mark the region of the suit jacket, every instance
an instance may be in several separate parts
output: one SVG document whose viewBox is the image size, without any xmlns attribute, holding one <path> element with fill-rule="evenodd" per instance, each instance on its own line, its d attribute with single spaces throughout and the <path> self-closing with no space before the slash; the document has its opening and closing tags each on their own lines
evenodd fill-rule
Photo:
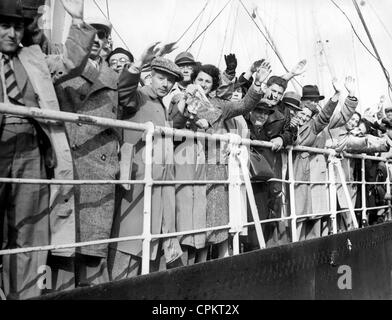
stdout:
<svg viewBox="0 0 392 320">
<path fill-rule="evenodd" d="M 95 33 L 95 29 L 85 24 L 79 27 L 72 26 L 66 42 L 66 53 L 62 55 L 44 55 L 38 45 L 21 48 L 14 59 L 14 67 L 20 92 L 25 93 L 25 101 L 27 106 L 38 106 L 43 109 L 59 111 L 59 106 L 53 85 L 81 73 L 87 60 Z M 51 244 L 74 243 L 75 239 L 74 197 L 72 186 L 63 186 L 50 185 L 50 216 Z M 55 121 L 38 120 L 40 125 L 50 141 L 55 159 L 54 175 L 55 179 L 73 179 L 72 159 L 63 124 Z M 73 254 L 73 249 L 51 251 L 53 254 L 69 256 Z M 0 86 L 0 101 L 3 101 L 4 90 Z M 20 78 L 21 65 L 25 71 L 25 75 Z M 4 115 L 0 114 L 0 126 Z M 30 93 L 34 91 L 34 99 Z"/>
</svg>

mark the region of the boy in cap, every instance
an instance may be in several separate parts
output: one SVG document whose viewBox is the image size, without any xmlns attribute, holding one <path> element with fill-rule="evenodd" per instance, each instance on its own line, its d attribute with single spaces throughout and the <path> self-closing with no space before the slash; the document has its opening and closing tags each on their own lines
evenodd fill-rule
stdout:
<svg viewBox="0 0 392 320">
<path fill-rule="evenodd" d="M 58 111 L 59 108 L 52 82 L 56 83 L 81 72 L 84 66 L 95 31 L 83 22 L 83 1 L 62 1 L 64 8 L 72 16 L 72 24 L 69 37 L 65 46 L 69 53 L 62 56 L 45 56 L 38 46 L 20 47 L 24 34 L 24 27 L 33 21 L 25 18 L 20 1 L 1 0 L 0 5 L 0 101 L 17 105 Z M 0 226 L 6 218 L 8 228 L 3 240 L 6 248 L 32 247 L 53 244 L 75 243 L 74 206 L 73 187 L 69 186 L 29 185 L 24 184 L 12 185 L 0 183 Z M 56 122 L 45 122 L 23 117 L 0 114 L 0 177 L 43 179 L 52 178 L 69 180 L 73 179 L 72 158 L 63 125 Z M 37 284 L 39 278 L 38 270 L 47 264 L 47 251 L 34 252 L 3 256 L 4 291 L 9 299 L 22 299 L 38 296 L 45 287 Z M 72 250 L 52 250 L 53 255 L 68 256 L 74 254 Z"/>
<path fill-rule="evenodd" d="M 191 76 L 195 66 L 196 62 L 193 56 L 190 52 L 180 52 L 176 57 L 174 63 L 180 68 L 182 75 L 182 80 L 174 85 L 172 89 L 168 95 L 163 99 L 164 104 L 167 109 L 169 108 L 172 98 L 177 94 L 185 91 L 187 87 L 191 82 Z"/>
<path fill-rule="evenodd" d="M 169 126 L 167 111 L 162 100 L 170 91 L 175 83 L 183 79 L 181 70 L 173 61 L 160 57 L 156 58 L 151 62 L 155 55 L 157 50 L 154 44 L 145 51 L 140 58 L 121 74 L 119 95 L 122 97 L 125 92 L 129 98 L 121 103 L 128 105 L 132 102 L 133 106 L 125 109 L 123 119 L 139 123 L 144 123 L 149 121 L 158 126 Z M 120 237 L 134 235 L 139 235 L 143 233 L 144 200 L 144 186 L 140 184 L 132 185 L 131 190 L 123 192 L 120 201 L 119 211 L 116 215 L 113 228 L 112 237 Z M 164 186 L 154 185 L 152 189 L 151 216 L 151 233 L 155 234 L 175 232 L 175 185 L 168 185 Z M 112 244 L 109 259 L 109 269 L 113 281 L 138 275 L 140 271 L 142 251 L 142 242 L 138 240 Z M 173 165 L 173 147 L 171 138 L 158 135 L 154 135 L 153 150 L 153 166 L 152 175 L 154 180 L 173 180 L 174 176 Z M 144 132 L 125 130 L 123 144 L 131 146 L 133 157 L 129 172 L 125 178 L 136 180 L 144 179 L 145 167 L 145 147 Z M 152 260 L 151 269 L 157 271 L 161 255 L 159 251 L 163 248 L 167 266 L 179 259 L 182 253 L 177 237 L 161 240 L 152 239 L 150 260 Z M 142 66 L 151 63 L 152 73 L 151 85 L 138 88 Z M 132 81 L 132 86 L 124 87 L 120 85 L 122 81 Z"/>
<path fill-rule="evenodd" d="M 120 47 L 118 47 L 111 52 L 108 57 L 107 60 L 111 68 L 118 73 L 120 73 L 126 65 L 130 64 L 130 63 L 134 62 L 134 58 L 132 54 L 128 51 Z"/>
</svg>

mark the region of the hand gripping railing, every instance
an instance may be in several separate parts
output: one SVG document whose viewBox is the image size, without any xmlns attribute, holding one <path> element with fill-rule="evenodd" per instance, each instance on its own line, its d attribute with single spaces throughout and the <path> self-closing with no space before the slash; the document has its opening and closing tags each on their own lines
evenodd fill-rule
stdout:
<svg viewBox="0 0 392 320">
<path fill-rule="evenodd" d="M 356 159 L 361 159 L 362 169 L 362 181 L 346 181 L 342 168 L 334 150 L 321 149 L 299 146 L 287 148 L 288 156 L 288 179 L 270 179 L 289 185 L 290 216 L 260 221 L 249 176 L 247 160 L 243 156 L 246 152 L 246 146 L 271 148 L 272 144 L 268 142 L 245 139 L 232 134 L 209 134 L 184 130 L 179 130 L 167 127 L 158 127 L 150 123 L 143 124 L 64 112 L 45 110 L 0 103 L 0 114 L 9 114 L 34 118 L 38 121 L 53 120 L 61 122 L 69 122 L 138 131 L 146 131 L 146 145 L 145 176 L 143 180 L 56 180 L 0 178 L 0 183 L 59 184 L 79 185 L 84 184 L 144 184 L 143 231 L 142 235 L 57 245 L 50 245 L 37 247 L 0 250 L 0 255 L 16 254 L 26 252 L 71 248 L 134 240 L 143 241 L 142 274 L 149 273 L 149 260 L 151 240 L 183 235 L 195 234 L 208 231 L 228 229 L 233 236 L 233 254 L 238 254 L 240 250 L 239 235 L 244 228 L 254 225 L 260 248 L 265 248 L 265 241 L 262 230 L 261 225 L 277 221 L 291 221 L 292 242 L 298 241 L 297 228 L 297 216 L 295 210 L 295 184 L 321 184 L 329 186 L 330 212 L 320 213 L 310 213 L 299 217 L 329 216 L 332 223 L 332 234 L 337 233 L 336 218 L 338 214 L 347 210 L 336 211 L 336 185 L 341 184 L 348 204 L 348 207 L 355 228 L 359 228 L 354 211 L 362 210 L 362 218 L 366 217 L 367 210 L 376 209 L 388 209 L 388 218 L 391 219 L 391 204 L 389 199 L 387 205 L 370 208 L 366 208 L 366 184 L 386 184 L 387 192 L 390 196 L 390 164 L 387 162 L 387 171 L 388 177 L 386 182 L 370 183 L 365 181 L 365 160 L 374 160 L 388 162 L 386 158 L 363 155 L 354 155 L 346 154 L 345 157 Z M 229 184 L 229 225 L 178 232 L 167 234 L 151 234 L 151 193 L 153 185 L 204 184 L 208 183 L 223 184 Z M 153 137 L 156 132 L 167 136 L 206 139 L 216 141 L 224 141 L 228 143 L 230 152 L 228 164 L 229 175 L 228 180 L 166 181 L 152 180 L 152 173 Z M 328 165 L 329 178 L 324 181 L 295 181 L 293 167 L 293 152 L 306 152 L 325 155 L 329 158 Z M 253 222 L 247 222 L 240 215 L 240 187 L 244 183 L 252 214 Z M 361 184 L 362 208 L 354 209 L 347 187 L 350 183 Z M 336 168 L 341 182 L 337 183 L 335 179 L 335 172 Z"/>
</svg>

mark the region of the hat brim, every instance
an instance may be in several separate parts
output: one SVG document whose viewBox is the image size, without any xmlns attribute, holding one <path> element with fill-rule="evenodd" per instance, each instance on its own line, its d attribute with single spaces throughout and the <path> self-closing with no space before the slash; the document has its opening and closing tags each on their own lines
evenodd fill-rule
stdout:
<svg viewBox="0 0 392 320">
<path fill-rule="evenodd" d="M 270 115 L 274 113 L 274 111 L 275 110 L 264 107 L 256 107 L 252 110 L 255 111 L 264 111 L 268 113 Z"/>
<path fill-rule="evenodd" d="M 302 108 L 298 106 L 288 102 L 283 102 L 285 105 L 292 109 L 293 109 L 297 111 L 301 111 L 302 109 Z"/>
<path fill-rule="evenodd" d="M 307 95 L 309 96 L 305 96 L 301 97 L 301 101 L 308 99 L 318 99 L 316 100 L 320 101 L 325 99 L 325 96 L 311 95 Z"/>
<path fill-rule="evenodd" d="M 196 65 L 196 62 L 191 60 L 181 60 L 179 61 L 174 63 L 178 66 L 185 65 Z"/>
<path fill-rule="evenodd" d="M 171 75 L 175 77 L 177 82 L 181 81 L 183 79 L 182 75 L 180 75 L 176 73 L 171 71 L 171 70 L 161 67 L 157 66 L 156 66 L 151 67 L 152 70 L 157 70 Z"/>
</svg>

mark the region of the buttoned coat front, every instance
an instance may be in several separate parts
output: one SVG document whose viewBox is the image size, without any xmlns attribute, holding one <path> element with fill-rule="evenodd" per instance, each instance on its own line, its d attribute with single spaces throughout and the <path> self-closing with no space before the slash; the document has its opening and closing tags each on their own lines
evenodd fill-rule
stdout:
<svg viewBox="0 0 392 320">
<path fill-rule="evenodd" d="M 66 128 L 73 159 L 75 180 L 115 180 L 119 172 L 119 164 L 118 153 L 121 134 L 117 129 L 84 124 L 67 123 Z M 118 74 L 108 67 L 106 62 L 102 63 L 98 70 L 89 60 L 81 76 L 62 83 L 56 87 L 56 91 L 62 111 L 113 119 L 117 119 L 119 112 L 117 87 L 118 83 Z M 78 242 L 90 241 L 110 238 L 114 213 L 115 185 L 87 185 L 75 186 L 76 234 Z M 107 245 L 102 245 L 82 247 L 78 251 L 84 254 L 102 257 L 107 257 Z"/>
</svg>

